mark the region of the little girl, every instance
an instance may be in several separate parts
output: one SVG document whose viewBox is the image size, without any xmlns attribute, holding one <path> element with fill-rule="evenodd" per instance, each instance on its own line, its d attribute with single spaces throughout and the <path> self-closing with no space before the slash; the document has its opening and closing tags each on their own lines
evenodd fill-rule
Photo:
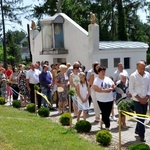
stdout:
<svg viewBox="0 0 150 150">
<path fill-rule="evenodd" d="M 88 100 L 89 96 L 89 91 L 86 79 L 85 73 L 81 72 L 79 74 L 80 82 L 77 86 L 77 92 L 78 106 L 78 110 L 77 121 L 81 120 L 80 119 L 80 116 L 83 110 L 83 117 L 85 121 L 86 119 L 86 114 L 88 113 L 86 113 L 89 108 L 89 104 Z"/>
</svg>

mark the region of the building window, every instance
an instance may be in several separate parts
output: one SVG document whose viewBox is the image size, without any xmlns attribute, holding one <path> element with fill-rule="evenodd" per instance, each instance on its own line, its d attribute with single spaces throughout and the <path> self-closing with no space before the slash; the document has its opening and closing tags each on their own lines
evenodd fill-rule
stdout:
<svg viewBox="0 0 150 150">
<path fill-rule="evenodd" d="M 114 58 L 114 67 L 118 67 L 118 63 L 120 63 L 120 58 Z"/>
<path fill-rule="evenodd" d="M 108 59 L 100 59 L 100 66 L 102 66 L 108 68 Z"/>
<path fill-rule="evenodd" d="M 130 59 L 131 58 L 128 57 L 124 58 L 124 69 L 130 69 Z"/>
</svg>

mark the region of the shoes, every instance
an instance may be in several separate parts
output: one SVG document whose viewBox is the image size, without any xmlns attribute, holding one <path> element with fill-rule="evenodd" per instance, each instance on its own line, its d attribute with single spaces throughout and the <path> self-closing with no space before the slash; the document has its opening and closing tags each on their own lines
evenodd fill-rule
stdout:
<svg viewBox="0 0 150 150">
<path fill-rule="evenodd" d="M 50 107 L 49 110 L 57 111 L 57 109 L 52 107 Z"/>
<path fill-rule="evenodd" d="M 75 116 L 74 114 L 73 118 L 77 118 L 76 114 Z"/>
<path fill-rule="evenodd" d="M 103 125 L 104 123 L 101 119 L 100 124 L 100 128 L 103 129 Z"/>
<path fill-rule="evenodd" d="M 100 120 L 100 118 L 99 117 L 95 117 L 95 122 L 99 122 Z"/>
<path fill-rule="evenodd" d="M 118 119 L 114 116 L 112 116 L 112 120 L 115 121 Z"/>
<path fill-rule="evenodd" d="M 125 125 L 120 126 L 124 129 L 127 129 L 129 127 Z"/>
<path fill-rule="evenodd" d="M 135 134 L 139 134 L 139 132 L 137 131 L 135 131 Z"/>
<path fill-rule="evenodd" d="M 141 143 L 142 142 L 146 142 L 147 141 L 143 138 L 140 138 Z"/>
<path fill-rule="evenodd" d="M 109 131 L 109 128 L 105 128 L 105 130 Z"/>
<path fill-rule="evenodd" d="M 111 121 L 117 121 L 118 117 L 117 119 L 115 116 L 111 116 L 109 117 Z"/>
</svg>

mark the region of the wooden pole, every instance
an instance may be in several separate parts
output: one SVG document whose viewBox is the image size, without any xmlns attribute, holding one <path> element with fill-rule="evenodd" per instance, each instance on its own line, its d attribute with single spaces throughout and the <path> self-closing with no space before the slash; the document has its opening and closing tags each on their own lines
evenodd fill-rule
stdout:
<svg viewBox="0 0 150 150">
<path fill-rule="evenodd" d="M 37 115 L 37 97 L 36 90 L 34 90 L 35 98 L 35 111 Z"/>
<path fill-rule="evenodd" d="M 121 110 L 117 111 L 119 112 L 119 123 L 118 121 L 119 125 L 119 149 L 117 150 L 121 150 Z"/>
<path fill-rule="evenodd" d="M 71 117 L 71 96 L 69 94 L 69 113 Z M 70 118 L 70 130 L 72 127 L 72 118 Z"/>
</svg>

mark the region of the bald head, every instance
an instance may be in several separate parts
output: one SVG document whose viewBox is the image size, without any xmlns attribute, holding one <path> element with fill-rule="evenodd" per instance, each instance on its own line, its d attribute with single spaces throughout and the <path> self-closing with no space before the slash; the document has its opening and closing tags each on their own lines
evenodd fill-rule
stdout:
<svg viewBox="0 0 150 150">
<path fill-rule="evenodd" d="M 137 68 L 138 72 L 141 76 L 143 76 L 145 72 L 145 63 L 143 61 L 139 61 L 137 64 Z"/>
</svg>

